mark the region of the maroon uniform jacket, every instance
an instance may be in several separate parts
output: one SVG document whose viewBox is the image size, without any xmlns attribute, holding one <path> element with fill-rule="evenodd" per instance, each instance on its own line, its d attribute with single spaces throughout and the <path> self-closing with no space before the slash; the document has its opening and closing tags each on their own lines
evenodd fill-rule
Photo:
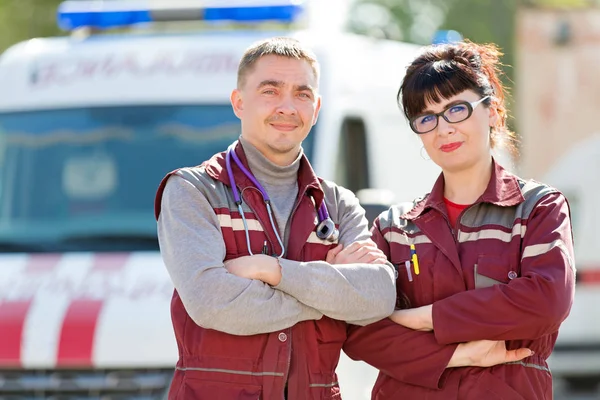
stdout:
<svg viewBox="0 0 600 400">
<path fill-rule="evenodd" d="M 287 385 L 287 400 L 341 399 L 337 377 L 335 371 L 347 332 L 347 323 L 324 316 L 318 320 L 304 321 L 276 332 L 245 336 L 238 336 L 198 326 L 187 313 L 176 290 L 171 302 L 171 314 L 179 353 L 179 357 L 168 399 L 203 400 L 232 399 L 282 399 Z M 314 234 L 317 221 L 317 208 L 324 199 L 324 193 L 319 180 L 305 157 L 300 164 L 298 180 L 298 201 L 291 215 L 290 234 L 285 258 L 297 261 L 325 260 L 328 251 L 337 244 L 310 239 Z M 234 222 L 242 222 L 231 192 L 225 165 L 225 153 L 220 153 L 198 168 L 172 172 L 163 179 L 157 193 L 155 213 L 158 219 L 163 191 L 170 174 L 176 173 L 194 183 L 194 179 L 185 174 L 201 174 L 210 176 L 211 186 L 197 188 L 211 201 L 218 216 Z M 278 254 L 281 250 L 269 219 L 262 196 L 249 179 L 238 168 L 234 168 L 235 179 L 248 210 L 245 214 L 247 221 L 258 222 L 261 229 L 250 229 L 250 245 L 254 254 L 260 254 L 266 240 L 271 254 Z M 226 260 L 249 255 L 244 230 L 234 230 L 231 223 L 221 227 L 226 249 Z M 238 144 L 236 150 L 243 163 L 248 167 L 244 153 Z M 330 206 L 329 211 L 336 224 L 337 207 Z"/>
<path fill-rule="evenodd" d="M 488 187 L 477 202 L 461 213 L 456 229 L 451 229 L 443 200 L 444 180 L 440 177 L 427 197 L 407 207 L 393 207 L 378 218 L 373 229 L 373 238 L 398 268 L 397 288 L 400 303 L 415 307 L 433 304 L 434 332 L 413 331 L 396 324 L 388 319 L 362 328 L 352 328 L 344 349 L 350 357 L 366 361 L 381 371 L 373 391 L 373 399 L 514 400 L 550 400 L 552 396 L 551 374 L 546 361 L 552 351 L 561 322 L 567 317 L 573 300 L 575 271 L 572 233 L 567 200 L 557 190 L 533 181 L 524 181 L 508 172 L 495 162 Z M 458 343 L 482 339 L 505 340 L 508 349 L 528 347 L 536 354 L 519 362 L 486 368 L 445 368 Z M 417 276 L 411 261 L 410 244 L 416 247 L 420 272 Z M 405 262 L 409 261 L 411 280 Z"/>
</svg>

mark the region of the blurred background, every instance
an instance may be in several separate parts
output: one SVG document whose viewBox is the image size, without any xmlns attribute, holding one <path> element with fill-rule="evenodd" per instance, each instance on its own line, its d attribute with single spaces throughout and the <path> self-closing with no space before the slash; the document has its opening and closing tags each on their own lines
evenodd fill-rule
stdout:
<svg viewBox="0 0 600 400">
<path fill-rule="evenodd" d="M 183 165 L 194 165 L 226 147 L 240 132 L 227 100 L 241 51 L 262 34 L 307 29 L 319 33 L 325 80 L 336 82 L 325 89 L 324 114 L 304 148 L 319 173 L 357 191 L 366 208 L 374 213 L 388 202 L 413 199 L 413 191 L 396 189 L 401 183 L 422 194 L 438 172 L 423 160 L 415 160 L 415 181 L 400 182 L 370 155 L 415 144 L 414 139 L 398 139 L 388 126 L 403 126 L 403 135 L 411 135 L 393 101 L 403 69 L 421 45 L 464 38 L 477 42 L 498 44 L 503 53 L 503 80 L 512 95 L 508 100 L 511 127 L 519 136 L 519 156 L 504 155 L 507 164 L 520 175 L 556 186 L 566 194 L 571 206 L 576 245 L 577 293 L 572 313 L 562 326 L 556 348 L 549 362 L 555 377 L 555 399 L 600 399 L 600 240 L 597 231 L 600 221 L 600 135 L 597 120 L 600 102 L 600 0 L 318 0 L 302 22 L 270 23 L 260 29 L 245 22 L 207 26 L 191 21 L 129 26 L 125 22 L 108 34 L 100 27 L 74 27 L 72 22 L 57 23 L 58 0 L 0 0 L 0 77 L 0 399 L 148 399 L 161 398 L 169 382 L 176 354 L 167 307 L 172 289 L 157 251 L 152 203 L 158 182 L 166 172 Z M 339 373 L 345 400 L 368 399 L 375 371 L 343 357 Z M 351 63 L 337 56 L 342 46 L 356 57 Z M 191 72 L 204 74 L 204 80 L 185 80 Z M 171 43 L 168 38 L 173 30 L 186 34 Z M 329 164 L 327 153 L 337 141 L 334 160 Z M 333 138 L 320 133 L 328 131 L 342 132 Z"/>
</svg>

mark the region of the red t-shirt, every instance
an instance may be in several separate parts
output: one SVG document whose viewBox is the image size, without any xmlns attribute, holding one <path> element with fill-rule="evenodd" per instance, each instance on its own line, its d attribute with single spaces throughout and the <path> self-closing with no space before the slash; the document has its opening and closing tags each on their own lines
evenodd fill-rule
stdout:
<svg viewBox="0 0 600 400">
<path fill-rule="evenodd" d="M 444 197 L 444 202 L 446 206 L 449 219 L 450 223 L 453 228 L 456 227 L 456 224 L 459 216 L 461 212 L 465 209 L 471 205 L 467 205 L 457 204 L 452 202 L 445 198 Z"/>
</svg>

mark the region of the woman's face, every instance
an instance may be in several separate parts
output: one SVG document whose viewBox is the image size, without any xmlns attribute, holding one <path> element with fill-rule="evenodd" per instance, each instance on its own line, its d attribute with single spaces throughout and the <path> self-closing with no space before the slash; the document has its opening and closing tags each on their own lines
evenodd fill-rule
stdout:
<svg viewBox="0 0 600 400">
<path fill-rule="evenodd" d="M 490 134 L 490 127 L 495 125 L 498 115 L 494 107 L 488 107 L 481 103 L 476 105 L 470 117 L 461 122 L 450 123 L 440 116 L 437 127 L 429 132 L 419 135 L 426 151 L 431 159 L 446 172 L 458 172 L 471 168 L 479 163 L 488 162 L 491 155 Z M 446 111 L 446 115 L 463 112 L 464 108 L 457 103 L 466 102 L 473 103 L 481 99 L 480 95 L 471 90 L 467 90 L 437 103 L 426 103 L 426 109 L 419 115 L 439 113 Z M 429 117 L 424 120 L 425 123 L 433 117 Z"/>
</svg>

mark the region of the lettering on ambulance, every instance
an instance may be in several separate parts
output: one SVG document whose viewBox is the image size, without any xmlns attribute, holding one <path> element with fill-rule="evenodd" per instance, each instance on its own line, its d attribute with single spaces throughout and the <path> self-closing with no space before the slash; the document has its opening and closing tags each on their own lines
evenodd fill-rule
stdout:
<svg viewBox="0 0 600 400">
<path fill-rule="evenodd" d="M 64 59 L 38 63 L 30 74 L 30 85 L 36 88 L 43 88 L 53 85 L 63 85 L 70 84 L 78 80 L 98 78 L 108 78 L 127 74 L 133 76 L 165 74 L 178 75 L 185 73 L 204 75 L 209 74 L 236 73 L 238 65 L 237 55 L 226 53 L 215 53 L 191 52 L 186 54 L 165 52 L 151 58 L 145 57 L 138 53 L 118 54 L 109 54 L 100 59 Z"/>
</svg>

